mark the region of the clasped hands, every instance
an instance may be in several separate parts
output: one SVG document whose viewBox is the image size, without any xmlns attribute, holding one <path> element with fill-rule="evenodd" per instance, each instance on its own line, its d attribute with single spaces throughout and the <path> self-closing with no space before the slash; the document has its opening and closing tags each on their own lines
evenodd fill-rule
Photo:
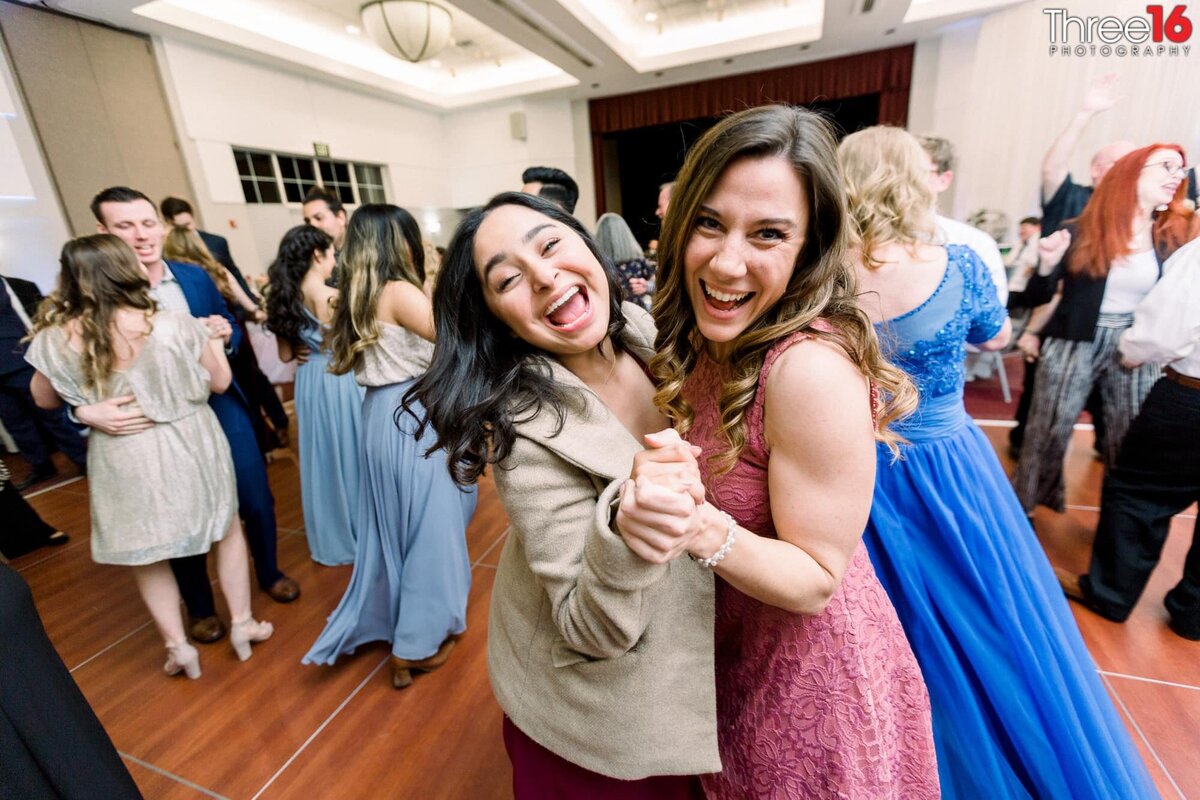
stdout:
<svg viewBox="0 0 1200 800">
<path fill-rule="evenodd" d="M 631 550 L 646 561 L 657 564 L 667 563 L 687 552 L 704 558 L 719 548 L 725 534 L 723 520 L 713 506 L 707 502 L 697 460 L 702 449 L 684 441 L 674 430 L 669 429 L 645 436 L 648 449 L 635 455 L 630 477 L 621 488 L 619 505 L 616 516 L 616 529 Z"/>
</svg>

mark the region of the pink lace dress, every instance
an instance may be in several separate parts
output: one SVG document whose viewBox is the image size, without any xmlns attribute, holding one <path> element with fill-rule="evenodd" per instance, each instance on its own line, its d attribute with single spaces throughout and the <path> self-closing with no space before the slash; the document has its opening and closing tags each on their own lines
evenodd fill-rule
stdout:
<svg viewBox="0 0 1200 800">
<path fill-rule="evenodd" d="M 874 572 L 865 549 L 860 542 L 838 590 L 824 611 L 816 616 L 796 615 L 754 600 L 718 578 L 716 601 L 716 660 L 719 742 L 724 771 L 703 778 L 709 798 L 748 800 L 763 798 L 834 798 L 916 800 L 940 797 L 928 695 L 918 666 L 894 610 Z M 733 470 L 715 478 L 701 461 L 709 499 L 746 529 L 765 536 L 775 536 L 768 493 L 767 467 L 770 455 L 763 436 L 763 406 L 767 375 L 781 352 L 807 335 L 800 332 L 774 346 L 764 362 L 755 399 L 747 417 L 748 443 Z M 724 370 L 704 355 L 683 390 L 696 415 L 688 440 L 710 451 L 726 446 L 718 436 L 719 416 L 717 403 Z"/>
</svg>

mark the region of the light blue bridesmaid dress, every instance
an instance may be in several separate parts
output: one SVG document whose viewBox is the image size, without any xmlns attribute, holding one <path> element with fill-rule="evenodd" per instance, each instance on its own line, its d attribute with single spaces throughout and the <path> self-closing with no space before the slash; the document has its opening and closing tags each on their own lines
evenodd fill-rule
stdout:
<svg viewBox="0 0 1200 800">
<path fill-rule="evenodd" d="M 301 332 L 301 338 L 311 352 L 308 361 L 298 367 L 295 382 L 295 403 L 298 426 L 302 503 L 306 534 L 312 559 L 325 566 L 353 563 L 357 541 L 355 516 L 361 475 L 359 447 L 364 391 L 352 374 L 334 375 L 328 371 L 329 355 L 321 350 L 322 328 L 316 317 L 305 310 L 311 324 Z"/>
<path fill-rule="evenodd" d="M 358 543 L 351 582 L 320 636 L 302 662 L 313 664 L 332 664 L 340 655 L 351 653 L 364 642 L 390 641 L 394 657 L 415 661 L 432 656 L 447 638 L 465 631 L 466 609 L 471 576 L 465 533 L 476 504 L 476 489 L 460 489 L 451 479 L 443 451 L 425 455 L 436 437 L 430 427 L 417 439 L 417 424 L 411 415 L 400 412 L 402 398 L 414 379 L 428 367 L 433 345 L 400 326 L 381 324 L 381 339 L 367 350 L 356 379 L 366 386 L 360 442 L 363 475 L 357 508 Z"/>
</svg>

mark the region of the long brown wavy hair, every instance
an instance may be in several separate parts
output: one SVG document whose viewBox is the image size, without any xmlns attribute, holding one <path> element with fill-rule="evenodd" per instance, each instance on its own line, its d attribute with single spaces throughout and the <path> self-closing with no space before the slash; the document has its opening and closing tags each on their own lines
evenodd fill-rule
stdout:
<svg viewBox="0 0 1200 800">
<path fill-rule="evenodd" d="M 223 298 L 237 306 L 237 301 L 232 291 L 226 270 L 212 255 L 198 233 L 182 227 L 169 226 L 163 247 L 163 255 L 165 259 L 193 264 L 202 267 L 214 282 Z"/>
<path fill-rule="evenodd" d="M 900 437 L 888 430 L 891 423 L 915 410 L 917 393 L 909 377 L 883 359 L 873 326 L 856 301 L 855 274 L 847 259 L 845 198 L 834 133 L 823 117 L 801 108 L 774 105 L 748 109 L 729 116 L 707 132 L 692 148 L 677 179 L 661 234 L 658 286 L 652 311 L 658 328 L 656 354 L 651 365 L 658 387 L 655 400 L 684 436 L 693 424 L 694 412 L 682 395 L 683 386 L 695 367 L 704 342 L 696 323 L 684 278 L 686 250 L 702 205 L 725 170 L 738 159 L 782 157 L 792 164 L 805 192 L 808 210 L 804 241 L 782 298 L 735 339 L 728 362 L 732 375 L 721 388 L 718 404 L 721 420 L 719 431 L 731 447 L 715 459 L 714 467 L 719 473 L 730 470 L 746 445 L 746 415 L 755 396 L 766 355 L 773 345 L 799 330 L 839 346 L 879 392 L 876 438 L 896 452 Z"/>
<path fill-rule="evenodd" d="M 116 312 L 123 307 L 141 310 L 150 325 L 157 306 L 150 295 L 149 281 L 133 250 L 119 238 L 110 234 L 96 234 L 71 240 L 64 245 L 60 259 L 61 270 L 57 287 L 39 306 L 32 333 L 77 321 L 83 345 L 81 359 L 86 388 L 94 388 L 103 398 L 112 372 Z"/>
</svg>

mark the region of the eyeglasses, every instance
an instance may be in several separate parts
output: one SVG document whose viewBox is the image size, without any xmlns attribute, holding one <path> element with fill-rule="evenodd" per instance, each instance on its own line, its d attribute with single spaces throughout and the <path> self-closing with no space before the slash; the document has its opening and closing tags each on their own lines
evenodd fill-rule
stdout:
<svg viewBox="0 0 1200 800">
<path fill-rule="evenodd" d="M 1163 161 L 1146 164 L 1142 170 L 1154 167 L 1160 167 L 1167 177 L 1183 177 L 1189 171 L 1190 167 L 1184 164 L 1171 161 Z"/>
</svg>

